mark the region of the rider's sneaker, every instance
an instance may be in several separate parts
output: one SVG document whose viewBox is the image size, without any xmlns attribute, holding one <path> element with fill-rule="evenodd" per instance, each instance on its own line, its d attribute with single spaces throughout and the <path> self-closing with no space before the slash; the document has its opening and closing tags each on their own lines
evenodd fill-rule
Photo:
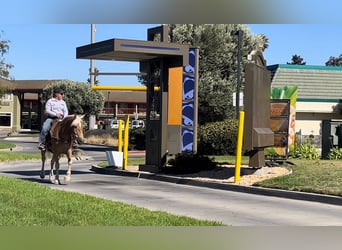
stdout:
<svg viewBox="0 0 342 250">
<path fill-rule="evenodd" d="M 45 150 L 46 148 L 45 149 L 45 144 L 44 143 L 40 143 L 38 146 L 38 149 L 41 150 Z"/>
</svg>

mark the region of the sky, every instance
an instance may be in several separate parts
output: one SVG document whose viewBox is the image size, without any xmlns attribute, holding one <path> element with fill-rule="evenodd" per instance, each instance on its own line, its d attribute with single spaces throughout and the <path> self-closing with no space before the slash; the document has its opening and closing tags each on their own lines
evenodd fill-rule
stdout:
<svg viewBox="0 0 342 250">
<path fill-rule="evenodd" d="M 10 74 L 17 80 L 57 80 L 66 79 L 78 82 L 86 82 L 89 77 L 90 60 L 84 59 L 76 59 L 76 48 L 91 43 L 91 24 L 0 24 L 1 39 L 10 40 L 10 50 L 5 56 L 5 62 L 15 65 Z M 269 39 L 269 47 L 264 53 L 267 65 L 291 63 L 292 56 L 296 54 L 302 57 L 307 65 L 317 65 L 324 66 L 330 56 L 338 57 L 342 52 L 342 25 L 336 24 L 250 24 L 249 27 L 252 34 L 265 34 Z M 146 40 L 147 29 L 158 26 L 161 24 L 96 24 L 95 42 L 116 38 Z M 139 71 L 138 63 L 105 61 L 95 60 L 95 66 L 101 72 L 127 72 L 134 73 Z M 100 85 L 127 86 L 139 86 L 136 76 L 99 76 Z"/>
</svg>

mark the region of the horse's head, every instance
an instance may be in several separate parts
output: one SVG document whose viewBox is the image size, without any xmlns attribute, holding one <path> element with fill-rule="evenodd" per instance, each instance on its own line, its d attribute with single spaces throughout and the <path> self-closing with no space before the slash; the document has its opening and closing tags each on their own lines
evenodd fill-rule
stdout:
<svg viewBox="0 0 342 250">
<path fill-rule="evenodd" d="M 83 127 L 83 121 L 84 115 L 76 115 L 75 114 L 74 119 L 71 124 L 71 125 L 73 129 L 73 135 L 79 144 L 84 142 Z"/>
</svg>

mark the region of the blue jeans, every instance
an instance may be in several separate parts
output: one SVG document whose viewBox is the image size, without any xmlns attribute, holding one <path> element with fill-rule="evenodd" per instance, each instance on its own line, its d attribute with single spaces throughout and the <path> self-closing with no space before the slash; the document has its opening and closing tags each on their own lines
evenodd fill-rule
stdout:
<svg viewBox="0 0 342 250">
<path fill-rule="evenodd" d="M 54 119 L 50 118 L 47 118 L 44 122 L 42 126 L 42 129 L 39 136 L 39 143 L 45 142 L 45 140 L 46 136 L 51 128 L 52 124 L 52 123 Z"/>
</svg>

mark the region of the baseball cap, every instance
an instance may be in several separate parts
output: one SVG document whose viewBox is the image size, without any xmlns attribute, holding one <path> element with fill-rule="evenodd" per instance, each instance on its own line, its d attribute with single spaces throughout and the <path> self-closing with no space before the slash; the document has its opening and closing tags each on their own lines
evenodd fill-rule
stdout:
<svg viewBox="0 0 342 250">
<path fill-rule="evenodd" d="M 54 90 L 54 94 L 61 93 L 59 94 L 64 94 L 64 91 L 62 89 L 58 88 Z"/>
</svg>

